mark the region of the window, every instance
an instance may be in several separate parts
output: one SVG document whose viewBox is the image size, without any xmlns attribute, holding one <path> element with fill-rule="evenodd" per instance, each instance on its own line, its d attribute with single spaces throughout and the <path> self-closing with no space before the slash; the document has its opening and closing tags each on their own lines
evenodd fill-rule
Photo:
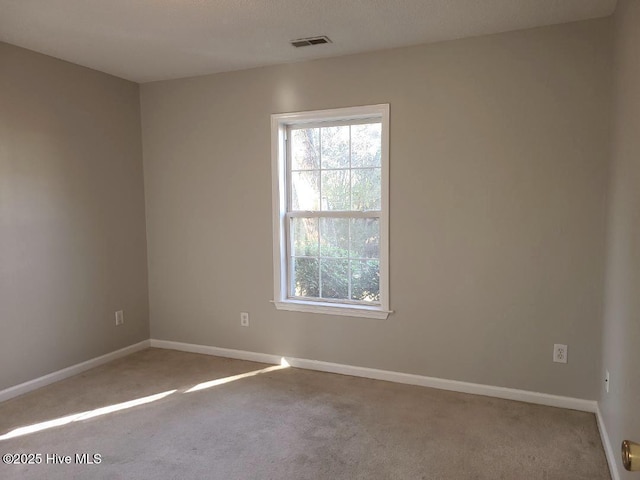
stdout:
<svg viewBox="0 0 640 480">
<path fill-rule="evenodd" d="M 330 110 L 272 115 L 273 199 L 274 223 L 274 303 L 278 309 L 386 319 L 389 313 L 388 284 L 388 130 L 389 108 L 388 104 Z"/>
</svg>

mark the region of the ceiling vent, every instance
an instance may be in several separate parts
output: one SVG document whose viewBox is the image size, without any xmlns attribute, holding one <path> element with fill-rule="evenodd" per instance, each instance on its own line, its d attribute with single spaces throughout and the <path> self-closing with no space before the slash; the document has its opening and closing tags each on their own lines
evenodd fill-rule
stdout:
<svg viewBox="0 0 640 480">
<path fill-rule="evenodd" d="M 290 42 L 292 45 L 297 48 L 309 46 L 325 44 L 332 43 L 330 39 L 326 36 L 320 36 L 316 37 L 313 37 L 297 39 Z"/>
</svg>

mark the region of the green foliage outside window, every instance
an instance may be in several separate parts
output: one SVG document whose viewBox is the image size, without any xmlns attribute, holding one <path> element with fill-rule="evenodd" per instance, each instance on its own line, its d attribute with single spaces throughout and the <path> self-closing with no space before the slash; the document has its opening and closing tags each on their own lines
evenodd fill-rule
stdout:
<svg viewBox="0 0 640 480">
<path fill-rule="evenodd" d="M 331 253 L 344 258 L 295 258 L 294 263 L 294 276 L 295 282 L 294 289 L 297 296 L 320 298 L 347 299 L 363 301 L 376 302 L 380 300 L 379 271 L 379 263 L 378 259 L 350 260 L 345 258 L 349 251 L 342 249 L 336 249 Z M 349 278 L 351 278 L 351 295 L 349 298 Z M 322 282 L 322 296 L 320 290 L 320 282 Z"/>
</svg>

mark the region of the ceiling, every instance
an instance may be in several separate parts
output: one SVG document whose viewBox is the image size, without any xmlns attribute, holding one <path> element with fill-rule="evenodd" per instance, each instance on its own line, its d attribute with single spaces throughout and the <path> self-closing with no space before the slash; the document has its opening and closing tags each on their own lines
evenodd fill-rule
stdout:
<svg viewBox="0 0 640 480">
<path fill-rule="evenodd" d="M 613 12 L 617 0 L 0 0 L 0 40 L 137 82 L 184 77 L 384 49 L 555 24 L 607 16 Z M 334 43 L 296 49 L 288 43 L 294 39 L 326 34 Z"/>
</svg>

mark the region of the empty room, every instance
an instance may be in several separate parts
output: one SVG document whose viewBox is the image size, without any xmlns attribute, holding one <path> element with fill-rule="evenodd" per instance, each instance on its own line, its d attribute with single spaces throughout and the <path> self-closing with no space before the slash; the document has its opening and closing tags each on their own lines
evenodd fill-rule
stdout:
<svg viewBox="0 0 640 480">
<path fill-rule="evenodd" d="M 640 0 L 0 0 L 0 479 L 449 479 L 640 480 Z"/>
</svg>

